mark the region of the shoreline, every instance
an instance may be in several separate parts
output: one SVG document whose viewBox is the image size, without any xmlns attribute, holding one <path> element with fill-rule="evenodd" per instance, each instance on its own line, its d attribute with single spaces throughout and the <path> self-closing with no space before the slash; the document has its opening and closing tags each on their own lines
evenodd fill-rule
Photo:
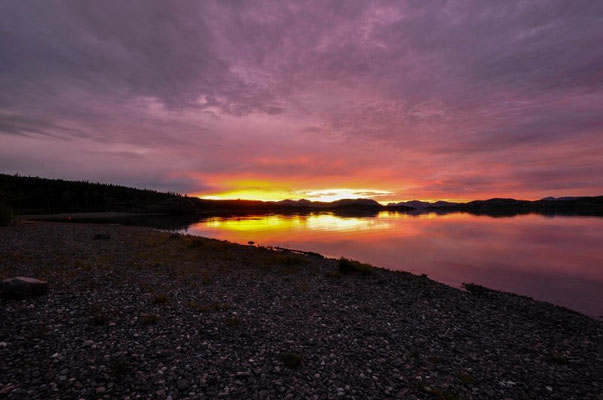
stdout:
<svg viewBox="0 0 603 400">
<path fill-rule="evenodd" d="M 39 221 L 73 223 L 114 224 L 129 226 L 149 227 L 165 231 L 191 234 L 188 228 L 204 220 L 204 216 L 192 219 L 161 214 L 120 213 L 113 212 L 109 213 L 102 213 L 85 213 L 34 215 L 24 215 L 20 217 L 26 223 L 33 223 Z M 580 313 L 599 321 L 603 321 L 603 311 L 597 305 L 595 299 L 597 294 L 591 294 L 586 302 L 574 301 L 567 297 L 562 301 L 552 296 L 542 296 L 537 291 L 527 290 L 520 290 L 512 285 L 500 285 L 496 282 L 480 280 L 480 276 L 472 279 L 470 274 L 455 277 L 455 279 L 444 279 L 433 271 L 423 271 L 419 268 L 400 268 L 395 264 L 391 264 L 381 267 L 392 271 L 404 271 L 419 275 L 424 272 L 428 272 L 429 278 L 449 286 L 463 290 L 465 283 L 477 284 L 493 291 L 497 291 L 529 297 L 537 301 L 542 301 Z M 346 252 L 331 252 L 323 247 L 321 256 L 332 258 L 349 257 Z M 280 242 L 271 240 L 253 244 L 279 249 Z M 301 253 L 307 252 L 316 254 L 321 251 L 308 246 L 302 251 L 294 247 L 288 250 Z M 247 244 L 248 240 L 256 240 L 252 235 L 246 239 L 236 238 L 232 243 Z M 250 214 L 254 217 L 263 217 L 267 215 L 279 217 L 285 216 L 288 214 L 270 214 Z M 370 263 L 375 263 L 376 259 L 361 258 L 364 256 L 356 252 L 356 257 Z M 219 237 L 223 240 L 233 240 L 227 236 L 219 235 L 211 236 L 206 237 Z M 237 217 L 224 215 L 213 217 L 229 219 Z M 580 297 L 581 293 L 576 293 L 576 300 Z M 458 214 L 463 214 L 459 210 Z"/>
<path fill-rule="evenodd" d="M 0 273 L 4 277 L 22 275 L 45 279 L 51 287 L 45 296 L 23 301 L 0 300 L 0 308 L 6 321 L 0 329 L 0 356 L 5 361 L 0 382 L 0 393 L 10 398 L 134 397 L 138 395 L 160 398 L 287 398 L 384 398 L 599 398 L 603 387 L 595 378 L 602 375 L 603 323 L 569 309 L 513 294 L 476 288 L 467 292 L 409 273 L 373 268 L 367 273 L 339 271 L 338 260 L 235 244 L 193 236 L 175 236 L 148 228 L 100 224 L 36 222 L 0 228 Z M 94 240 L 96 234 L 108 235 L 110 239 Z"/>
</svg>

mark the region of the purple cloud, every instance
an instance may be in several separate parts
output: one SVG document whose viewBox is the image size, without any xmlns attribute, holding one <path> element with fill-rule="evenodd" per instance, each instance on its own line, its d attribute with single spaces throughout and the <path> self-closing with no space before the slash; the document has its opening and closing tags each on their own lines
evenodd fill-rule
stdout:
<svg viewBox="0 0 603 400">
<path fill-rule="evenodd" d="M 211 192 L 213 186 L 200 177 L 249 175 L 269 180 L 291 175 L 311 188 L 291 186 L 293 190 L 347 187 L 355 178 L 360 189 L 372 180 L 382 185 L 374 189 L 396 191 L 399 198 L 510 195 L 537 197 L 546 194 L 598 194 L 603 186 L 603 50 L 603 3 L 595 1 L 475 1 L 460 2 L 442 1 L 404 1 L 246 2 L 167 3 L 156 1 L 124 2 L 30 1 L 0 3 L 0 169 L 5 172 L 109 181 L 184 192 Z M 261 161 L 275 157 L 283 160 L 269 165 Z M 289 160 L 309 160 L 306 166 Z"/>
</svg>

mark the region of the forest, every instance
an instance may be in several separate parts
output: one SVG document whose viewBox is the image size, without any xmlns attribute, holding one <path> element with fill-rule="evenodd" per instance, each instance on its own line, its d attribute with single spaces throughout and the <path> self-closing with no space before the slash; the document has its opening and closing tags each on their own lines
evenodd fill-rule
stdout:
<svg viewBox="0 0 603 400">
<path fill-rule="evenodd" d="M 94 183 L 86 181 L 68 181 L 60 179 L 50 179 L 35 177 L 0 174 L 0 204 L 13 210 L 19 214 L 32 214 L 70 212 L 94 212 L 113 211 L 136 212 L 146 211 L 154 205 L 166 200 L 181 196 L 175 193 L 165 193 L 152 190 L 131 188 L 112 184 Z"/>
</svg>

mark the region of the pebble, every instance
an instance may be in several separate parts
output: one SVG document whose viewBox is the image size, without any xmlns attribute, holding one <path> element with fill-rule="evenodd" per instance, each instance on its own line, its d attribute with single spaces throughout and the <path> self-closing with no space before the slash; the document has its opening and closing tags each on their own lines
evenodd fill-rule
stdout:
<svg viewBox="0 0 603 400">
<path fill-rule="evenodd" d="M 596 377 L 603 376 L 603 370 L 598 353 L 603 334 L 602 324 L 575 312 L 499 291 L 479 297 L 414 275 L 375 269 L 371 275 L 332 276 L 337 269 L 337 260 L 308 257 L 299 265 L 278 264 L 282 255 L 260 247 L 232 246 L 220 241 L 207 241 L 207 247 L 189 249 L 187 235 L 171 241 L 163 232 L 138 227 L 102 226 L 112 240 L 93 241 L 97 225 L 38 223 L 0 229 L 0 267 L 18 275 L 43 277 L 51 285 L 47 295 L 24 302 L 0 301 L 3 321 L 0 325 L 0 397 L 6 400 L 64 398 L 166 398 L 170 399 L 237 398 L 407 398 L 436 398 L 442 393 L 459 398 L 514 398 L 597 399 L 601 386 Z M 160 293 L 168 299 L 154 304 L 152 298 Z M 74 274 L 71 265 L 83 265 Z M 27 262 L 15 254 L 27 254 Z M 147 324 L 149 314 L 158 316 Z"/>
</svg>

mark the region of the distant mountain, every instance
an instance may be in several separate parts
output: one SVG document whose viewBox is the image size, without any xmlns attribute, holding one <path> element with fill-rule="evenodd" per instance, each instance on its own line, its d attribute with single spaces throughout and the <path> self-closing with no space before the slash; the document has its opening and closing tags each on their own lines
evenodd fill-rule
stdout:
<svg viewBox="0 0 603 400">
<path fill-rule="evenodd" d="M 335 201 L 330 203 L 333 207 L 360 207 L 379 208 L 384 207 L 376 201 L 371 199 L 365 199 L 359 198 L 357 199 L 344 199 Z"/>
<path fill-rule="evenodd" d="M 542 199 L 540 200 L 542 201 L 567 201 L 579 199 L 581 197 L 546 197 Z"/>
<path fill-rule="evenodd" d="M 437 201 L 433 203 L 423 201 L 415 200 L 403 202 L 393 203 L 389 203 L 386 207 L 411 207 L 419 210 L 423 209 L 436 208 L 444 208 L 458 205 L 460 203 L 455 203 L 444 201 Z"/>
<path fill-rule="evenodd" d="M 312 202 L 306 199 L 294 200 L 293 200 L 288 199 L 276 202 L 278 204 L 287 206 L 298 207 L 305 207 L 309 206 L 313 203 Z"/>
<path fill-rule="evenodd" d="M 587 197 L 547 198 L 535 201 L 523 200 L 518 200 L 510 198 L 497 198 L 486 200 L 478 200 L 466 203 L 461 203 L 451 208 L 455 210 L 468 212 L 476 214 L 501 215 L 512 215 L 532 213 L 537 213 L 549 215 L 584 215 L 603 216 L 603 196 Z"/>
<path fill-rule="evenodd" d="M 319 209 L 326 208 L 354 207 L 373 208 L 382 208 L 383 206 L 374 200 L 370 199 L 343 199 L 331 202 L 310 201 L 306 199 L 296 200 L 284 200 L 273 203 L 282 206 L 301 208 L 315 208 Z"/>
<path fill-rule="evenodd" d="M 477 200 L 464 203 L 457 203 L 442 201 L 437 201 L 433 203 L 416 200 L 388 204 L 386 208 L 395 210 L 399 207 L 411 207 L 419 212 L 423 211 L 436 210 L 440 212 L 465 212 L 479 215 L 504 216 L 508 216 L 531 213 L 538 213 L 548 215 L 584 215 L 603 216 L 603 196 L 596 197 L 549 197 L 534 201 L 526 200 L 519 200 L 511 198 L 494 198 L 486 200 Z"/>
</svg>

